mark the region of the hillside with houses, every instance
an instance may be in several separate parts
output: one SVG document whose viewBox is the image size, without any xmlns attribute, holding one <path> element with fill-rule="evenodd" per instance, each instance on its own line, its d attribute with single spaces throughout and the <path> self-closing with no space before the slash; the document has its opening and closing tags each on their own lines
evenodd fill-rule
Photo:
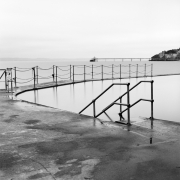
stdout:
<svg viewBox="0 0 180 180">
<path fill-rule="evenodd" d="M 165 60 L 170 61 L 175 61 L 180 60 L 180 48 L 178 49 L 174 49 L 166 51 L 162 51 L 162 52 L 151 57 L 151 60 L 154 61 L 167 61 Z"/>
</svg>

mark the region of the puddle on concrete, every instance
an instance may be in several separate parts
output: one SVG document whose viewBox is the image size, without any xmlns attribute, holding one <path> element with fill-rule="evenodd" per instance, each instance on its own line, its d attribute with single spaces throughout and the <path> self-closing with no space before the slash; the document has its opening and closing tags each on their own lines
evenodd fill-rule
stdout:
<svg viewBox="0 0 180 180">
<path fill-rule="evenodd" d="M 15 119 L 13 118 L 11 118 L 9 119 L 2 120 L 7 123 L 11 123 L 15 121 Z"/>
<path fill-rule="evenodd" d="M 23 123 L 28 124 L 32 125 L 30 124 L 36 124 L 42 121 L 39 120 L 28 120 Z"/>
<path fill-rule="evenodd" d="M 62 152 L 66 151 L 65 152 L 69 151 L 73 149 L 76 149 L 78 147 L 78 143 L 74 141 L 66 142 L 61 142 L 61 140 L 59 140 L 55 139 L 55 140 L 43 142 L 33 143 L 22 145 L 18 147 L 21 148 L 31 148 L 35 149 L 35 150 L 38 154 L 45 155 L 56 153 L 58 153 L 62 151 Z"/>
<path fill-rule="evenodd" d="M 16 118 L 20 115 L 10 115 L 12 116 L 8 116 L 11 118 Z"/>
<path fill-rule="evenodd" d="M 31 176 L 28 177 L 28 180 L 33 180 L 43 178 L 50 175 L 48 174 L 50 173 L 39 173 L 35 174 Z"/>
<path fill-rule="evenodd" d="M 8 169 L 14 166 L 20 158 L 20 156 L 19 158 L 16 154 L 8 153 L 0 153 L 0 169 Z"/>
</svg>

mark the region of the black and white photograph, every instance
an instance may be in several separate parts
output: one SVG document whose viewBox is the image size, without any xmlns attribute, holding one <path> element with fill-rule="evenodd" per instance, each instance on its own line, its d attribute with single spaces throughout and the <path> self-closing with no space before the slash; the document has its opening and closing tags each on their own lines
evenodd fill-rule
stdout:
<svg viewBox="0 0 180 180">
<path fill-rule="evenodd" d="M 0 0 L 0 180 L 180 180 L 180 0 L 175 0 L 29 0 Z"/>
</svg>

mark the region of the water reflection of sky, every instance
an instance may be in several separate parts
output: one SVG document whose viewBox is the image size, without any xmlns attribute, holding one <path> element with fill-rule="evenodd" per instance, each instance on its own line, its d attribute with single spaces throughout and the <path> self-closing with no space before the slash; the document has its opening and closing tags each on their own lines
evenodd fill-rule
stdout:
<svg viewBox="0 0 180 180">
<path fill-rule="evenodd" d="M 151 80 L 151 78 L 137 78 L 132 79 L 100 81 L 83 83 L 46 89 L 35 91 L 37 92 L 28 92 L 17 96 L 21 99 L 46 105 L 78 113 L 82 109 L 104 90 L 113 83 L 125 83 L 130 82 L 130 87 L 131 87 L 141 80 Z M 180 105 L 180 76 L 164 76 L 162 77 L 158 77 L 152 78 L 154 81 L 154 118 L 169 120 L 173 121 L 180 122 L 180 113 L 179 109 Z M 96 113 L 98 113 L 103 109 L 109 104 L 116 99 L 123 93 L 126 91 L 126 86 L 114 86 L 96 101 Z M 150 99 L 151 97 L 151 87 L 150 83 L 141 83 L 137 88 L 133 89 L 130 93 L 130 102 L 131 104 L 141 98 Z M 131 117 L 134 118 L 141 116 L 144 117 L 151 117 L 151 103 L 141 101 L 141 102 L 131 108 Z M 119 112 L 119 105 L 115 105 L 106 112 L 113 120 L 119 120 L 118 114 Z M 88 109 L 82 113 L 93 116 L 93 108 L 91 105 Z M 122 102 L 126 104 L 127 97 L 125 96 Z M 104 113 L 100 118 L 107 119 L 107 117 Z M 126 118 L 126 112 L 125 115 Z"/>
</svg>

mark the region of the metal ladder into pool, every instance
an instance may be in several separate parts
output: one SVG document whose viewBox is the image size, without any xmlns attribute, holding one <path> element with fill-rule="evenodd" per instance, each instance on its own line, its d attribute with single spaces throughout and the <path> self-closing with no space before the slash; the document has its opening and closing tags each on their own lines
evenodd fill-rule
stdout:
<svg viewBox="0 0 180 180">
<path fill-rule="evenodd" d="M 102 114 L 103 113 L 107 114 L 106 113 L 106 111 L 114 105 L 119 105 L 120 107 L 120 114 L 119 112 L 120 120 L 124 117 L 122 115 L 126 110 L 127 112 L 127 123 L 124 123 L 120 121 L 118 121 L 122 123 L 122 124 L 131 125 L 130 118 L 130 108 L 131 108 L 135 105 L 141 101 L 146 101 L 151 102 L 151 125 L 153 125 L 153 101 L 154 103 L 153 94 L 153 82 L 155 81 L 151 80 L 153 81 L 141 81 L 139 82 L 131 88 L 128 87 L 130 87 L 130 83 L 114 83 L 112 84 L 99 95 L 89 103 L 86 107 L 82 109 L 79 113 L 80 114 L 92 104 L 93 104 L 93 117 L 96 118 Z M 126 92 L 119 97 L 114 101 L 111 103 L 100 112 L 101 113 L 96 114 L 96 100 L 97 100 L 114 85 L 123 85 L 127 86 L 127 92 Z M 140 99 L 135 102 L 132 104 L 130 104 L 130 91 L 131 91 L 141 83 L 151 83 L 151 99 Z M 126 94 L 127 96 L 127 104 L 122 103 L 122 99 Z M 126 106 L 127 108 L 122 111 L 122 106 Z M 120 103 L 116 102 L 119 100 L 120 100 Z"/>
</svg>

